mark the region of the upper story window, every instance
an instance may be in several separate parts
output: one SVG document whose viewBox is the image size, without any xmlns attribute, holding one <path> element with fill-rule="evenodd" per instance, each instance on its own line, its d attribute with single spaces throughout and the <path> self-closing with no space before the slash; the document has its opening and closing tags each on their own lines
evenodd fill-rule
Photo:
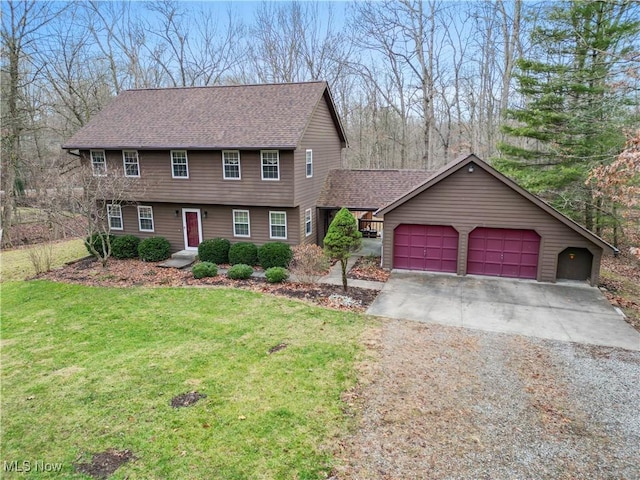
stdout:
<svg viewBox="0 0 640 480">
<path fill-rule="evenodd" d="M 138 206 L 139 231 L 153 232 L 154 230 L 153 208 L 150 206 Z"/>
<path fill-rule="evenodd" d="M 123 230 L 123 223 L 121 206 L 116 204 L 108 204 L 107 207 L 108 222 L 109 224 L 110 230 Z"/>
<path fill-rule="evenodd" d="M 189 178 L 188 165 L 188 159 L 186 150 L 171 150 L 172 176 L 174 178 Z"/>
<path fill-rule="evenodd" d="M 307 149 L 306 152 L 306 177 L 309 178 L 313 176 L 313 153 L 312 149 Z"/>
<path fill-rule="evenodd" d="M 270 238 L 275 239 L 287 239 L 287 219 L 286 212 L 276 211 L 269 211 L 270 219 Z"/>
<path fill-rule="evenodd" d="M 312 233 L 312 210 L 310 209 L 306 209 L 305 212 L 305 235 L 309 237 Z"/>
<path fill-rule="evenodd" d="M 125 176 L 130 177 L 139 177 L 140 175 L 138 153 L 136 150 L 123 150 L 123 156 L 124 170 Z"/>
<path fill-rule="evenodd" d="M 279 180 L 279 151 L 275 150 L 262 150 L 261 153 L 262 175 L 262 180 Z"/>
<path fill-rule="evenodd" d="M 241 179 L 240 166 L 240 155 L 239 151 L 222 151 L 223 169 L 223 179 Z"/>
<path fill-rule="evenodd" d="M 250 218 L 248 210 L 233 210 L 233 229 L 235 237 L 250 237 Z"/>
<path fill-rule="evenodd" d="M 90 153 L 92 169 L 93 175 L 98 176 L 106 175 L 106 159 L 104 150 L 91 150 Z"/>
</svg>

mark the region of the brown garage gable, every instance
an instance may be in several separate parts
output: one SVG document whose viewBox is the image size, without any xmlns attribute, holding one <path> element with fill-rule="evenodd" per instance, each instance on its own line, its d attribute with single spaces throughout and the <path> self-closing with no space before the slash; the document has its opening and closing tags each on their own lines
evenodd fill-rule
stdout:
<svg viewBox="0 0 640 480">
<path fill-rule="evenodd" d="M 396 246 L 405 248 L 406 238 L 400 242 L 391 232 L 407 230 L 407 225 L 430 225 L 454 228 L 458 233 L 457 274 L 462 275 L 472 272 L 480 274 L 512 277 L 535 278 L 539 281 L 554 281 L 559 278 L 573 278 L 572 275 L 586 275 L 595 286 L 599 275 L 600 260 L 603 252 L 615 253 L 615 248 L 497 171 L 474 155 L 468 155 L 449 164 L 413 190 L 378 211 L 376 215 L 384 216 L 386 234 L 383 241 L 383 266 L 387 268 L 407 268 L 393 264 Z M 432 251 L 424 247 L 424 255 L 431 255 Z M 539 243 L 526 239 L 539 237 Z"/>
</svg>

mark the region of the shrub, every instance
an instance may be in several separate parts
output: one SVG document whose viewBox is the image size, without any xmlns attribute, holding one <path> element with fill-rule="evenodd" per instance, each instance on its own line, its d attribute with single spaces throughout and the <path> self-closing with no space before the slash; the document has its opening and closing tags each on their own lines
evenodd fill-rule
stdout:
<svg viewBox="0 0 640 480">
<path fill-rule="evenodd" d="M 264 269 L 268 269 L 272 267 L 278 267 L 287 268 L 292 259 L 293 255 L 291 248 L 288 244 L 281 242 L 269 242 L 258 248 L 258 260 L 260 264 Z"/>
<path fill-rule="evenodd" d="M 256 245 L 250 242 L 239 242 L 232 245 L 229 250 L 229 263 L 232 265 L 241 264 L 252 265 L 256 265 L 257 261 L 257 249 Z"/>
<path fill-rule="evenodd" d="M 119 259 L 136 258 L 138 255 L 138 247 L 140 242 L 139 238 L 133 235 L 123 235 L 115 238 L 112 242 L 112 256 Z"/>
<path fill-rule="evenodd" d="M 347 273 L 346 269 L 348 260 L 352 252 L 357 250 L 362 244 L 362 235 L 358 228 L 358 224 L 352 213 L 347 208 L 343 208 L 337 212 L 329 227 L 327 233 L 324 239 L 324 249 L 328 256 L 341 262 L 343 290 L 347 292 Z"/>
<path fill-rule="evenodd" d="M 253 268 L 247 264 L 243 264 L 239 263 L 234 265 L 229 269 L 227 274 L 229 278 L 234 279 L 246 279 L 250 278 L 253 273 Z"/>
<path fill-rule="evenodd" d="M 229 251 L 231 244 L 229 240 L 222 238 L 216 238 L 205 240 L 198 245 L 198 256 L 201 261 L 205 262 L 209 262 L 217 264 L 224 264 L 229 263 Z"/>
<path fill-rule="evenodd" d="M 288 270 L 282 267 L 275 266 L 277 267 L 271 267 L 266 270 L 265 273 L 266 280 L 270 283 L 280 283 L 284 281 L 289 278 L 289 274 Z"/>
<path fill-rule="evenodd" d="M 168 240 L 163 237 L 151 237 L 143 240 L 139 243 L 138 250 L 140 259 L 144 261 L 154 262 L 164 260 L 170 256 L 170 245 Z"/>
<path fill-rule="evenodd" d="M 322 276 L 327 273 L 330 265 L 330 261 L 320 246 L 311 244 L 299 245 L 293 248 L 293 260 L 290 269 L 295 276 L 297 280 L 303 283 L 315 283 Z"/>
<path fill-rule="evenodd" d="M 107 253 L 108 246 L 111 245 L 115 237 L 112 235 L 108 235 L 104 233 L 95 233 L 85 239 L 85 245 L 90 255 L 95 255 L 91 247 L 93 247 L 99 254 L 102 253 L 101 258 L 108 256 Z"/>
<path fill-rule="evenodd" d="M 216 264 L 209 262 L 205 261 L 197 264 L 193 267 L 192 271 L 194 278 L 198 279 L 206 277 L 215 277 L 218 273 L 218 269 Z"/>
</svg>

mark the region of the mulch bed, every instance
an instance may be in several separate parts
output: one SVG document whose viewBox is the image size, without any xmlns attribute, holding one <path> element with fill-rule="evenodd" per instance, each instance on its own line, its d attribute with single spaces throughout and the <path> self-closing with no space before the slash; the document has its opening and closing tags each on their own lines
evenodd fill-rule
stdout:
<svg viewBox="0 0 640 480">
<path fill-rule="evenodd" d="M 136 458 L 130 450 L 119 451 L 114 449 L 109 449 L 104 452 L 94 454 L 90 463 L 75 463 L 74 467 L 76 471 L 90 476 L 97 479 L 105 479 L 116 471 L 122 465 Z"/>
<path fill-rule="evenodd" d="M 158 267 L 158 263 L 144 262 L 137 260 L 124 260 L 110 259 L 106 268 L 92 258 L 87 258 L 38 276 L 40 278 L 60 282 L 96 286 L 118 287 L 125 288 L 135 286 L 167 287 L 204 286 L 218 286 L 243 289 L 308 301 L 329 308 L 359 312 L 365 311 L 378 295 L 379 291 L 354 287 L 349 287 L 348 292 L 344 292 L 341 286 L 321 284 L 308 284 L 288 282 L 273 285 L 262 278 L 253 278 L 246 280 L 233 280 L 223 275 L 200 279 L 195 279 L 190 271 Z"/>
<path fill-rule="evenodd" d="M 381 257 L 373 256 L 365 256 L 363 257 L 359 257 L 356 262 L 347 275 L 348 278 L 355 279 L 372 281 L 385 282 L 389 279 L 390 272 L 381 268 L 380 265 Z"/>
</svg>

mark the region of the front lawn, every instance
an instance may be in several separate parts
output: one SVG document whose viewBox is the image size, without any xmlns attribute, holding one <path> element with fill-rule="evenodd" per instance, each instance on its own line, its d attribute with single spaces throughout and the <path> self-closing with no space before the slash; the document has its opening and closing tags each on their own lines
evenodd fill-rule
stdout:
<svg viewBox="0 0 640 480">
<path fill-rule="evenodd" d="M 0 262 L 0 281 L 9 281 L 22 280 L 34 276 L 36 272 L 29 255 L 30 251 L 45 250 L 49 244 L 44 244 L 32 245 L 10 250 L 3 250 L 1 254 L 2 258 Z M 87 250 L 82 239 L 74 239 L 57 242 L 50 244 L 51 250 L 52 268 L 60 267 L 67 262 L 81 258 L 88 255 Z"/>
<path fill-rule="evenodd" d="M 39 281 L 3 284 L 2 293 L 2 461 L 62 463 L 62 475 L 69 478 L 87 478 L 74 472 L 73 464 L 90 462 L 93 454 L 111 449 L 130 450 L 136 459 L 120 467 L 111 478 L 147 479 L 174 478 L 209 478 L 232 479 L 259 478 L 324 478 L 332 468 L 331 442 L 349 426 L 339 394 L 355 383 L 354 362 L 360 353 L 359 338 L 365 326 L 362 316 L 309 306 L 298 302 L 233 289 L 133 288 L 98 288 Z M 194 391 L 207 395 L 190 407 L 174 408 L 169 404 L 176 395 Z M 14 475 L 19 478 L 57 477 L 60 473 L 31 472 Z M 12 476 L 3 470 L 3 479 Z"/>
</svg>

